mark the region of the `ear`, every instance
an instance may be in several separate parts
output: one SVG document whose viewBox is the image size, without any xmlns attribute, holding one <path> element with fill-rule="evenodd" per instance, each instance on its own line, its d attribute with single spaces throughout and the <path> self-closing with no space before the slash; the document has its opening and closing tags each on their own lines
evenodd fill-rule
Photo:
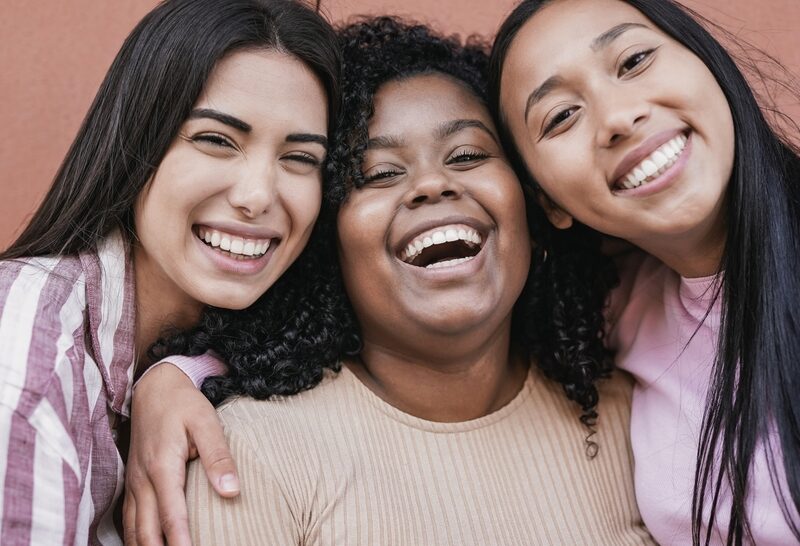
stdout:
<svg viewBox="0 0 800 546">
<path fill-rule="evenodd" d="M 573 217 L 566 211 L 553 201 L 543 192 L 539 192 L 537 198 L 540 205 L 543 209 L 551 224 L 559 229 L 569 229 L 573 224 Z"/>
</svg>

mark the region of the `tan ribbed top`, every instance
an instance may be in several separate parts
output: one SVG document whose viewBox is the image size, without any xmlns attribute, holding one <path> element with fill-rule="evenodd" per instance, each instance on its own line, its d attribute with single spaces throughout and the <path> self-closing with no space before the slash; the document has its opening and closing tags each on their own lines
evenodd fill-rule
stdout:
<svg viewBox="0 0 800 546">
<path fill-rule="evenodd" d="M 265 401 L 237 398 L 219 409 L 244 488 L 237 499 L 222 499 L 213 492 L 197 459 L 189 466 L 187 496 L 193 541 L 197 545 L 406 545 L 410 546 L 593 545 L 653 544 L 636 509 L 632 478 L 632 460 L 628 438 L 631 384 L 622 374 L 602 384 L 597 440 L 601 451 L 592 461 L 586 457 L 585 432 L 573 403 L 567 401 L 561 388 L 532 371 L 520 393 L 507 406 L 482 418 L 460 423 L 440 423 L 423 420 L 398 410 L 375 395 L 345 368 L 339 375 L 328 373 L 320 386 L 297 395 Z"/>
</svg>

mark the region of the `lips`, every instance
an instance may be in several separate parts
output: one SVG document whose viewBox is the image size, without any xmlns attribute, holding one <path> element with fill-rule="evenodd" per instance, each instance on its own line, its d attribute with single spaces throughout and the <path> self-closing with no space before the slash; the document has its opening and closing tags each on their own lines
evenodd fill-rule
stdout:
<svg viewBox="0 0 800 546">
<path fill-rule="evenodd" d="M 419 226 L 412 235 L 404 238 L 408 242 L 401 244 L 396 252 L 397 257 L 406 263 L 417 267 L 429 269 L 436 269 L 455 266 L 471 260 L 481 251 L 485 240 L 486 229 L 473 221 L 443 221 L 437 225 Z"/>
<path fill-rule="evenodd" d="M 206 225 L 195 225 L 193 230 L 196 236 L 209 247 L 228 256 L 240 259 L 256 259 L 266 254 L 272 246 L 276 245 L 281 240 L 269 231 L 250 228 L 246 230 L 236 230 L 213 227 Z"/>
<path fill-rule="evenodd" d="M 624 157 L 615 170 L 612 179 L 612 189 L 622 190 L 635 188 L 654 180 L 677 161 L 683 151 L 689 135 L 688 130 L 674 129 L 658 133 L 647 139 Z"/>
</svg>

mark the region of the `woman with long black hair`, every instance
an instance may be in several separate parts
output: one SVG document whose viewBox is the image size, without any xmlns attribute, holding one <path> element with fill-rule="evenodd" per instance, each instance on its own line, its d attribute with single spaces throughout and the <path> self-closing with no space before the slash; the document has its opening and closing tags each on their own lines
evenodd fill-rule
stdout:
<svg viewBox="0 0 800 546">
<path fill-rule="evenodd" d="M 195 326 L 207 306 L 267 314 L 276 304 L 286 313 L 316 296 L 303 292 L 304 282 L 317 271 L 312 254 L 295 264 L 309 238 L 320 209 L 328 130 L 338 110 L 340 58 L 332 29 L 316 12 L 300 3 L 277 0 L 167 0 L 148 14 L 130 34 L 114 61 L 44 201 L 18 239 L 0 257 L 0 514 L 0 544 L 121 544 L 112 513 L 123 488 L 124 423 L 129 416 L 132 380 L 154 361 L 149 349 L 166 329 Z"/>
<path fill-rule="evenodd" d="M 637 245 L 651 256 L 619 260 L 623 285 L 612 295 L 608 341 L 617 352 L 617 364 L 636 376 L 631 431 L 636 464 L 637 501 L 653 537 L 663 543 L 785 544 L 800 539 L 800 411 L 796 402 L 800 375 L 800 210 L 800 160 L 796 151 L 768 125 L 743 75 L 724 48 L 678 4 L 664 0 L 523 1 L 502 25 L 493 48 L 491 101 L 509 154 L 538 194 L 553 224 L 569 234 L 589 227 Z M 598 259 L 600 246 L 586 245 L 581 254 L 567 253 L 543 240 L 552 269 L 564 260 Z"/>
</svg>

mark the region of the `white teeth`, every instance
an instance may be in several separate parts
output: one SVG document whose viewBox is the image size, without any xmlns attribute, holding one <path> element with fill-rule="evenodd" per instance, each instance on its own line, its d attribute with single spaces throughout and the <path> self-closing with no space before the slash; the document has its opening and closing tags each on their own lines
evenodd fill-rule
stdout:
<svg viewBox="0 0 800 546">
<path fill-rule="evenodd" d="M 211 246 L 237 255 L 258 257 L 266 253 L 269 248 L 271 243 L 271 239 L 256 240 L 238 237 L 214 230 L 206 228 L 199 228 L 197 234 L 199 238 Z"/>
<path fill-rule="evenodd" d="M 654 175 L 658 170 L 658 166 L 652 161 L 648 159 L 643 161 L 641 165 L 642 169 L 647 177 Z"/>
<path fill-rule="evenodd" d="M 656 165 L 660 169 L 666 165 L 669 159 L 665 154 L 657 150 L 651 156 Z"/>
<path fill-rule="evenodd" d="M 664 172 L 675 163 L 686 145 L 688 139 L 685 135 L 680 134 L 661 146 L 630 171 L 628 174 L 622 177 L 620 183 L 624 189 L 632 189 L 652 180 Z"/>
<path fill-rule="evenodd" d="M 436 245 L 461 240 L 477 245 L 480 245 L 482 241 L 480 234 L 474 229 L 466 227 L 449 227 L 426 233 L 424 236 L 419 237 L 408 243 L 407 247 L 401 252 L 401 259 L 409 262 L 426 248 Z"/>
<path fill-rule="evenodd" d="M 427 269 L 435 269 L 457 265 L 473 259 L 474 255 L 469 257 L 459 258 L 447 260 L 430 264 L 425 267 Z"/>
</svg>

